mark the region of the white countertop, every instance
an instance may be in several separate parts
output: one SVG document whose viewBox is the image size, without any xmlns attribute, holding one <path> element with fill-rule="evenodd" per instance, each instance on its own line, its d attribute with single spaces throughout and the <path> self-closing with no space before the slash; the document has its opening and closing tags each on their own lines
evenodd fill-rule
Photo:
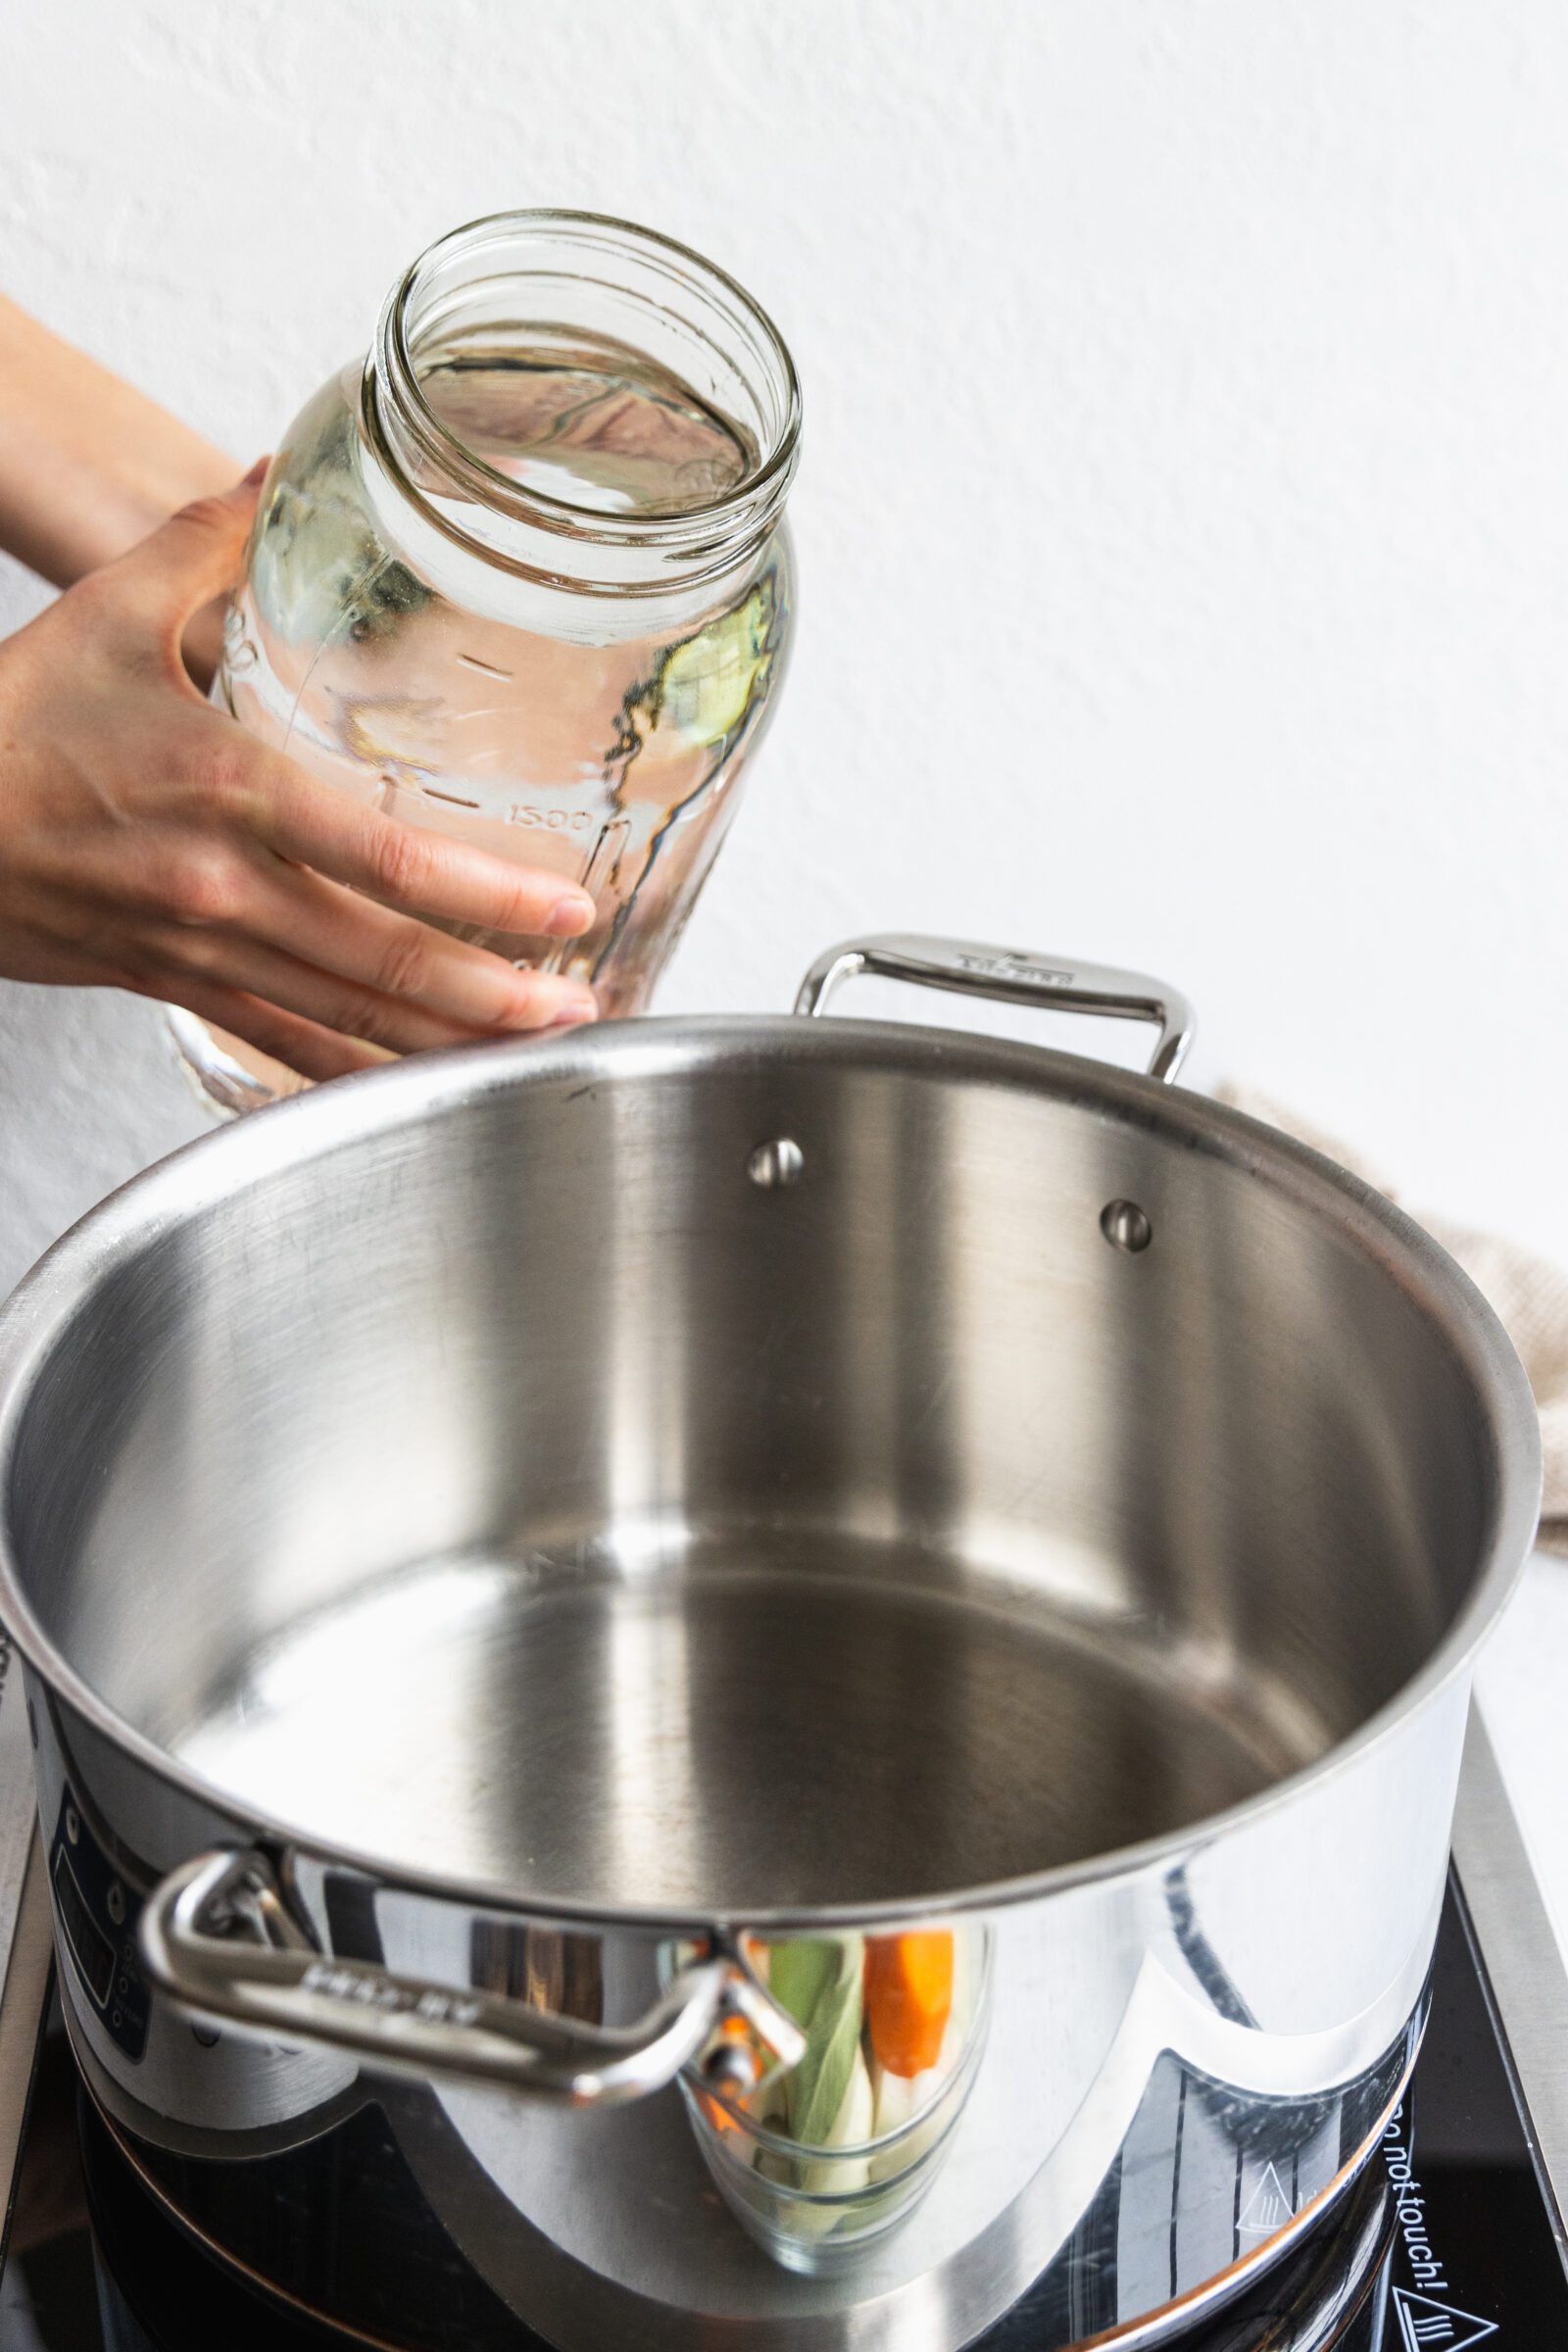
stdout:
<svg viewBox="0 0 1568 2352">
<path fill-rule="evenodd" d="M 1475 1685 L 1476 1698 L 1503 1776 L 1566 1965 L 1568 1961 L 1568 1558 L 1538 1552 L 1528 1564 L 1520 1588 L 1480 1660 Z"/>
</svg>

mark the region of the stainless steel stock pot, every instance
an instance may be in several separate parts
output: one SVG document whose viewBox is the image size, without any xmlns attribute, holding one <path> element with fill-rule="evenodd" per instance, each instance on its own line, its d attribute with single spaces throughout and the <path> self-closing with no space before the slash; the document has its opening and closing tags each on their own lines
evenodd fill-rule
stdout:
<svg viewBox="0 0 1568 2352">
<path fill-rule="evenodd" d="M 515 2312 L 569 2351 L 686 2345 L 949 2352 L 1044 2277 L 1042 2341 L 1158 2341 L 1285 2253 L 1367 2157 L 1413 2057 L 1445 1872 L 1472 1658 L 1531 1544 L 1540 1489 L 1533 1402 L 1505 1335 L 1459 1270 L 1382 1196 L 1273 1131 L 1171 1086 L 1191 1019 L 1158 983 L 980 947 L 880 938 L 822 958 L 797 1013 L 857 971 L 1152 1020 L 1161 1032 L 1151 1075 L 943 1029 L 802 1017 L 652 1020 L 407 1061 L 269 1109 L 173 1156 L 96 1209 L 33 1271 L 0 1318 L 1 1612 L 24 1659 L 69 2025 L 92 2089 L 130 2146 L 234 2166 L 328 2132 L 374 2098 L 452 2237 Z M 769 1940 L 912 1928 L 954 1922 L 987 1955 L 985 2032 L 914 2227 L 887 2229 L 836 2266 L 810 2237 L 754 2245 L 709 2187 L 695 2131 L 733 2039 L 797 2064 L 802 2032 L 767 1981 Z"/>
</svg>

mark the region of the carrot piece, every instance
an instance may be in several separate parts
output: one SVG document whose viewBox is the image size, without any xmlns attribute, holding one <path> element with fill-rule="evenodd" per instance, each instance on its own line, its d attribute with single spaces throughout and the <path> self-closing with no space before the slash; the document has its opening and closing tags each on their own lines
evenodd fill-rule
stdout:
<svg viewBox="0 0 1568 2352">
<path fill-rule="evenodd" d="M 906 2079 L 923 2073 L 937 2063 L 952 2007 L 954 1976 L 954 1939 L 950 1931 L 927 1931 L 866 1939 L 865 1991 L 870 2040 L 874 2055 L 886 2072 Z"/>
<path fill-rule="evenodd" d="M 743 2085 L 738 2077 L 741 2070 L 725 2085 L 728 2098 L 741 2106 L 755 2087 L 760 2072 L 755 2040 L 744 2019 L 732 2015 L 722 2021 L 717 2035 L 743 2057 L 751 2080 Z M 720 2132 L 744 2133 L 744 2127 L 723 2099 L 704 2089 L 698 2093 L 699 2102 L 710 2126 Z M 711 2057 L 720 2044 L 716 2039 L 708 2053 Z"/>
</svg>

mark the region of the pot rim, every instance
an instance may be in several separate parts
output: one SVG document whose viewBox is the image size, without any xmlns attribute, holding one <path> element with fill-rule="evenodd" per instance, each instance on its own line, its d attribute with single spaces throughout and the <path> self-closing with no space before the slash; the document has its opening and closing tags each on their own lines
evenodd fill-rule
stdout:
<svg viewBox="0 0 1568 2352">
<path fill-rule="evenodd" d="M 1344 1740 L 1242 1802 L 1151 1838 L 1020 1877 L 909 1898 L 736 1912 L 734 1923 L 760 1930 L 862 1926 L 1001 1909 L 1170 1865 L 1219 1837 L 1264 1818 L 1381 1748 L 1463 1674 L 1514 1590 L 1534 1542 L 1542 1488 L 1540 1429 L 1528 1377 L 1497 1316 L 1474 1283 L 1429 1234 L 1373 1186 L 1278 1130 L 1212 1099 L 1054 1049 L 906 1023 L 734 1014 L 647 1017 L 428 1053 L 286 1099 L 185 1146 L 111 1194 L 54 1244 L 0 1308 L 0 1620 L 29 1666 L 89 1729 L 212 1813 L 387 1886 L 530 1918 L 673 1933 L 728 1924 L 730 1916 L 679 1908 L 580 1901 L 428 1870 L 317 1836 L 308 1825 L 263 1814 L 203 1777 L 123 1719 L 76 1673 L 26 1600 L 12 1544 L 8 1496 L 22 1420 L 53 1347 L 105 1274 L 133 1249 L 258 1181 L 425 1114 L 524 1086 L 634 1081 L 714 1064 L 756 1069 L 780 1054 L 1021 1090 L 1158 1132 L 1268 1183 L 1309 1215 L 1332 1218 L 1400 1287 L 1442 1339 L 1476 1396 L 1489 1452 L 1490 1507 L 1471 1594 L 1417 1673 Z"/>
</svg>

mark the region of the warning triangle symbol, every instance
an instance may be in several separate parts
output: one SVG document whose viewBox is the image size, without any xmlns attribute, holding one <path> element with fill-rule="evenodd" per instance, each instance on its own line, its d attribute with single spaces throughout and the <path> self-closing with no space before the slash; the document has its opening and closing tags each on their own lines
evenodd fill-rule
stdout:
<svg viewBox="0 0 1568 2352">
<path fill-rule="evenodd" d="M 1238 2219 L 1238 2230 L 1245 2232 L 1271 2234 L 1286 2226 L 1294 2216 L 1294 2206 L 1281 2180 L 1275 2165 L 1271 2162 L 1253 2189 Z"/>
<path fill-rule="evenodd" d="M 1396 2287 L 1394 2293 L 1405 2352 L 1460 2352 L 1496 2332 L 1499 2323 L 1468 2314 L 1413 2290 Z"/>
</svg>

